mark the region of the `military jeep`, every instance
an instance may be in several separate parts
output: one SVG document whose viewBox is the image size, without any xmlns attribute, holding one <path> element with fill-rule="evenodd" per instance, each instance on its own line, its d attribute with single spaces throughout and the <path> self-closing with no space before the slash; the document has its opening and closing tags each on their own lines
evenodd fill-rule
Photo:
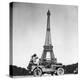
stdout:
<svg viewBox="0 0 80 80">
<path fill-rule="evenodd" d="M 46 59 L 43 61 L 42 60 L 42 64 L 40 60 L 39 61 L 35 66 L 33 63 L 31 70 L 32 74 L 35 76 L 42 76 L 44 74 L 48 74 L 55 75 L 53 74 L 58 75 L 64 75 L 64 66 L 60 63 L 52 63 L 52 60 Z"/>
</svg>

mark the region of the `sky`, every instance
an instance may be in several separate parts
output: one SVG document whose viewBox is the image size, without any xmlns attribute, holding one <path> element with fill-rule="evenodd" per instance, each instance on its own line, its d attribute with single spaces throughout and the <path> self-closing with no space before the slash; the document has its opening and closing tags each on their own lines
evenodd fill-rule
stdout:
<svg viewBox="0 0 80 80">
<path fill-rule="evenodd" d="M 60 62 L 64 64 L 64 65 L 71 64 L 78 62 L 78 8 L 77 6 L 65 5 L 48 4 L 44 4 L 26 3 L 14 3 L 13 6 L 13 65 L 19 66 L 20 67 L 24 67 L 26 68 L 30 60 L 31 56 L 35 53 L 37 54 L 40 59 L 43 51 L 43 47 L 45 43 L 46 32 L 47 22 L 47 12 L 49 8 L 51 14 L 50 19 L 51 37 L 53 48 L 54 54 L 57 59 L 57 62 Z"/>
</svg>

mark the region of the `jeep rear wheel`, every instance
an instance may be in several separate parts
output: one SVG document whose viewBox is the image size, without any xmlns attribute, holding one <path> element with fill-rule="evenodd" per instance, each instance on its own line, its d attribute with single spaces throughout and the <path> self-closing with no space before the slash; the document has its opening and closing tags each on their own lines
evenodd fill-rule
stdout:
<svg viewBox="0 0 80 80">
<path fill-rule="evenodd" d="M 33 71 L 33 75 L 36 77 L 37 76 L 42 76 L 42 70 L 39 68 L 35 68 Z"/>
</svg>

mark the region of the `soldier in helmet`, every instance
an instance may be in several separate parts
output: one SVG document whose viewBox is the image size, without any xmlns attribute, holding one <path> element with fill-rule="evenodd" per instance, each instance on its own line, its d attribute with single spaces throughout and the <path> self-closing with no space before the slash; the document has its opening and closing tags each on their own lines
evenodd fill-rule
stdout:
<svg viewBox="0 0 80 80">
<path fill-rule="evenodd" d="M 31 59 L 27 68 L 30 72 L 32 68 L 32 65 L 37 65 L 36 62 L 36 61 L 38 58 L 36 54 L 33 54 L 31 57 Z"/>
</svg>

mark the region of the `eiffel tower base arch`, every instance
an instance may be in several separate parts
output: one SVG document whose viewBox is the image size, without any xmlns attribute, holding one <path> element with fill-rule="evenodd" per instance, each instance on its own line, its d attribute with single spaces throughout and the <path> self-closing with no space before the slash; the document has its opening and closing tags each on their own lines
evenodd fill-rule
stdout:
<svg viewBox="0 0 80 80">
<path fill-rule="evenodd" d="M 44 46 L 43 54 L 42 55 L 40 60 L 40 64 L 44 64 L 42 65 L 49 64 L 56 64 L 57 63 L 57 59 L 54 57 L 53 46 L 51 45 L 49 46 Z M 49 55 L 50 53 L 50 58 L 48 59 L 46 58 L 48 53 Z"/>
</svg>

